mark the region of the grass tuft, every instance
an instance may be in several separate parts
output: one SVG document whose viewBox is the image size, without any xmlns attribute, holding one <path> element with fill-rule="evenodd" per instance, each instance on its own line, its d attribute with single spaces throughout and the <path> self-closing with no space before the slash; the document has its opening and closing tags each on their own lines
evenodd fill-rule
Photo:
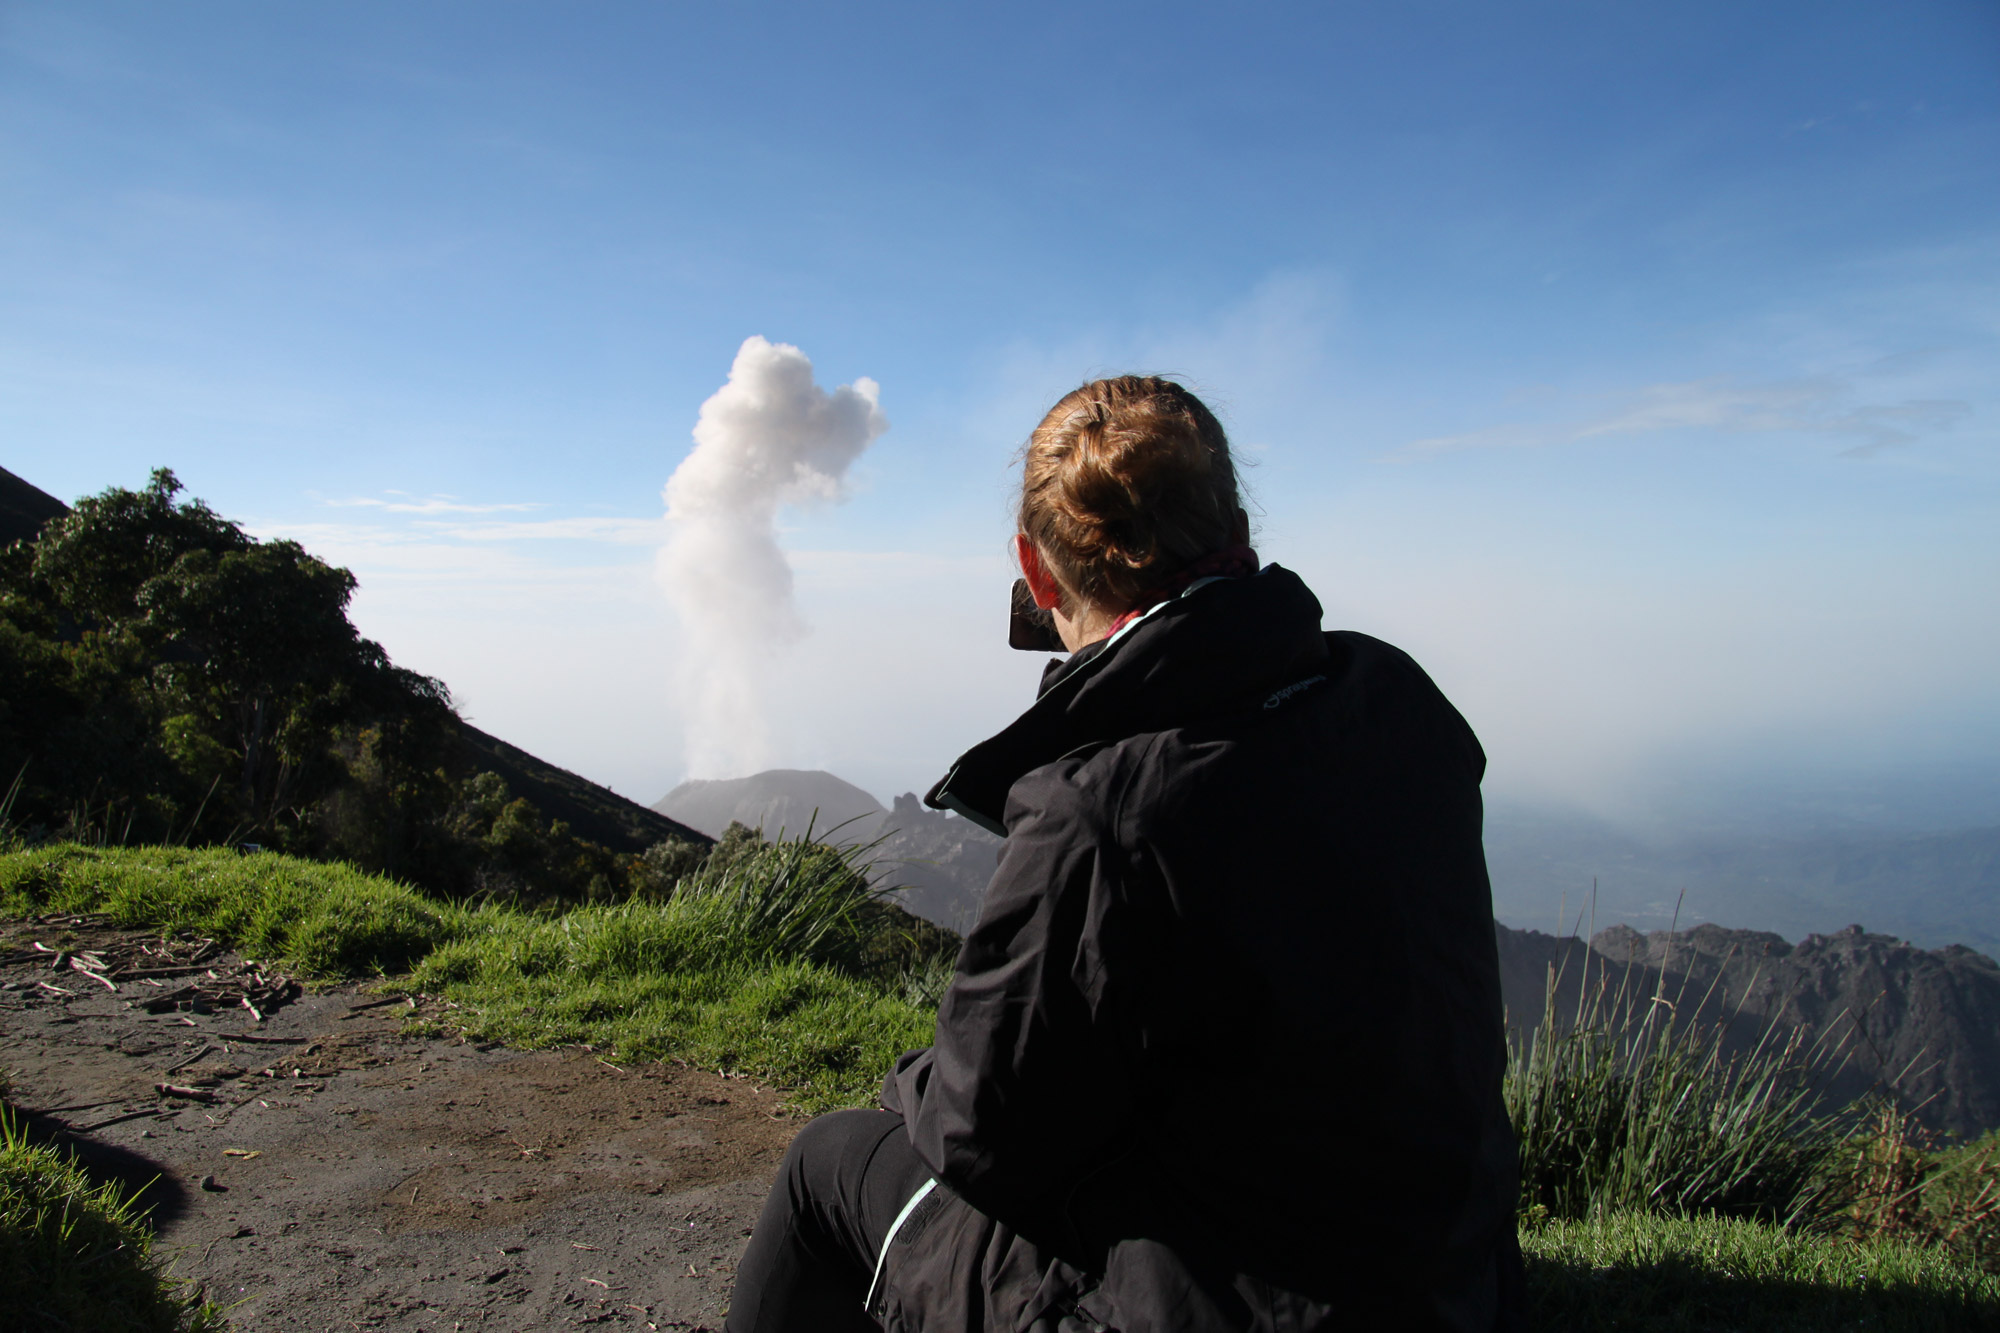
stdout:
<svg viewBox="0 0 2000 1333">
<path fill-rule="evenodd" d="M 1750 1050 L 1727 1056 L 1720 1028 L 1678 1024 L 1667 996 L 1635 996 L 1587 978 L 1574 1016 L 1556 1012 L 1557 978 L 1552 969 L 1541 1023 L 1523 1050 L 1514 1050 L 1503 1087 L 1506 1105 L 1521 1146 L 1523 1208 L 1563 1220 L 1637 1210 L 1750 1218 L 1788 1226 L 1826 1223 L 1845 1202 L 1837 1171 L 1850 1132 L 1817 1106 L 1823 1055 L 1771 1027 Z"/>
<path fill-rule="evenodd" d="M 150 1231 L 117 1181 L 95 1186 L 68 1156 L 31 1144 L 9 1110 L 0 1105 L 0 1307 L 9 1326 L 25 1330 L 90 1330 L 94 1333 L 212 1333 L 225 1327 L 220 1310 L 169 1276 L 153 1251 Z"/>
<path fill-rule="evenodd" d="M 1846 1217 L 1851 1233 L 1860 1238 L 1893 1237 L 1942 1248 L 1990 1273 L 2000 1274 L 2000 1131 L 1992 1131 L 1971 1143 L 1943 1147 L 1906 1112 L 1892 1103 L 1880 1100 L 1872 1108 L 1866 1131 L 1851 1144 L 1848 1168 L 1852 1201 Z"/>
</svg>

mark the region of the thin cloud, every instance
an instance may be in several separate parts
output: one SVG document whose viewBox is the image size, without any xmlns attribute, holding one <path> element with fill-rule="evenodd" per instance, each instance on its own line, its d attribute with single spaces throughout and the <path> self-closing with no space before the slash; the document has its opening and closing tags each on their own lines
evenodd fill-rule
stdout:
<svg viewBox="0 0 2000 1333">
<path fill-rule="evenodd" d="M 462 524 L 434 527 L 436 535 L 471 542 L 539 541 L 555 540 L 591 542 L 623 546 L 657 546 L 666 534 L 666 519 L 605 516 L 551 519 L 526 522 L 516 521 Z"/>
<path fill-rule="evenodd" d="M 538 503 L 511 503 L 467 504 L 451 496 L 435 496 L 423 499 L 394 500 L 375 497 L 361 497 L 345 499 L 328 499 L 322 502 L 329 507 L 359 507 L 380 509 L 384 512 L 424 515 L 433 514 L 481 514 L 507 512 L 528 512 L 544 507 Z"/>
<path fill-rule="evenodd" d="M 1418 457 L 1476 449 L 1548 447 L 1610 437 L 1628 437 L 1675 430 L 1700 430 L 1733 433 L 1808 433 L 1855 441 L 1839 455 L 1857 459 L 1911 444 L 1928 434 L 1948 429 L 1973 413 L 1968 402 L 1950 399 L 1907 399 L 1899 402 L 1852 405 L 1853 389 L 1849 381 L 1833 376 L 1744 384 L 1723 376 L 1643 386 L 1611 410 L 1593 417 L 1553 423 L 1514 423 L 1461 434 L 1416 440 L 1391 451 L 1390 457 Z"/>
</svg>

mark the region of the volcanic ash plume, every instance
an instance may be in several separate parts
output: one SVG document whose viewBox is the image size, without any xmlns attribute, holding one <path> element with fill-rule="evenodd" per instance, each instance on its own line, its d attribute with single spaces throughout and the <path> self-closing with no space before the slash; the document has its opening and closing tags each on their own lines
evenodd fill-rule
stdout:
<svg viewBox="0 0 2000 1333">
<path fill-rule="evenodd" d="M 865 376 L 828 394 L 814 383 L 812 363 L 798 348 L 752 336 L 741 345 L 724 386 L 704 403 L 693 431 L 695 445 L 663 489 L 672 532 L 657 561 L 660 580 L 690 634 L 687 664 L 690 775 L 730 778 L 769 766 L 771 757 L 763 687 L 774 654 L 805 631 L 794 605 L 792 570 L 777 541 L 776 520 L 779 506 L 835 502 L 843 497 L 845 471 L 889 424 L 878 406 L 879 387 Z"/>
</svg>

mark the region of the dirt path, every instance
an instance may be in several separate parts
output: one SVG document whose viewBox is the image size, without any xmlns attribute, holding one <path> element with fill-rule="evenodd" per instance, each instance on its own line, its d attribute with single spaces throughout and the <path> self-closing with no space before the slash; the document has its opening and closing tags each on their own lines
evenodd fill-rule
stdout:
<svg viewBox="0 0 2000 1333">
<path fill-rule="evenodd" d="M 168 1001 L 191 977 L 247 975 L 233 955 L 208 953 L 203 972 L 132 979 L 138 935 L 67 921 L 0 922 L 0 1061 L 37 1134 L 72 1142 L 96 1170 L 154 1184 L 146 1196 L 176 1272 L 200 1280 L 241 1330 L 513 1330 L 575 1325 L 687 1330 L 719 1327 L 735 1265 L 779 1157 L 799 1122 L 774 1115 L 782 1097 L 751 1082 L 668 1065 L 615 1069 L 586 1052 L 524 1053 L 404 1034 L 413 1009 L 347 987 L 284 1001 L 263 1020 L 192 997 Z M 116 991 L 32 947 L 35 942 L 127 960 L 101 970 Z"/>
</svg>

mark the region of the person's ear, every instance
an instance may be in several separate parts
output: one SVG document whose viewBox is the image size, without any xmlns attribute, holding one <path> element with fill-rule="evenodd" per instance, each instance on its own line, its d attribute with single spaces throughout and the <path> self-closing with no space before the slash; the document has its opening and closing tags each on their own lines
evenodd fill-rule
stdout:
<svg viewBox="0 0 2000 1333">
<path fill-rule="evenodd" d="M 1247 546 L 1249 542 L 1249 522 L 1246 510 L 1239 506 L 1235 511 L 1235 516 L 1231 532 L 1231 541 L 1233 545 L 1242 545 Z"/>
<path fill-rule="evenodd" d="M 1028 585 L 1037 607 L 1044 610 L 1054 609 L 1062 603 L 1060 586 L 1041 558 L 1039 551 L 1025 534 L 1017 534 L 1014 540 L 1014 551 L 1017 562 Z"/>
</svg>

